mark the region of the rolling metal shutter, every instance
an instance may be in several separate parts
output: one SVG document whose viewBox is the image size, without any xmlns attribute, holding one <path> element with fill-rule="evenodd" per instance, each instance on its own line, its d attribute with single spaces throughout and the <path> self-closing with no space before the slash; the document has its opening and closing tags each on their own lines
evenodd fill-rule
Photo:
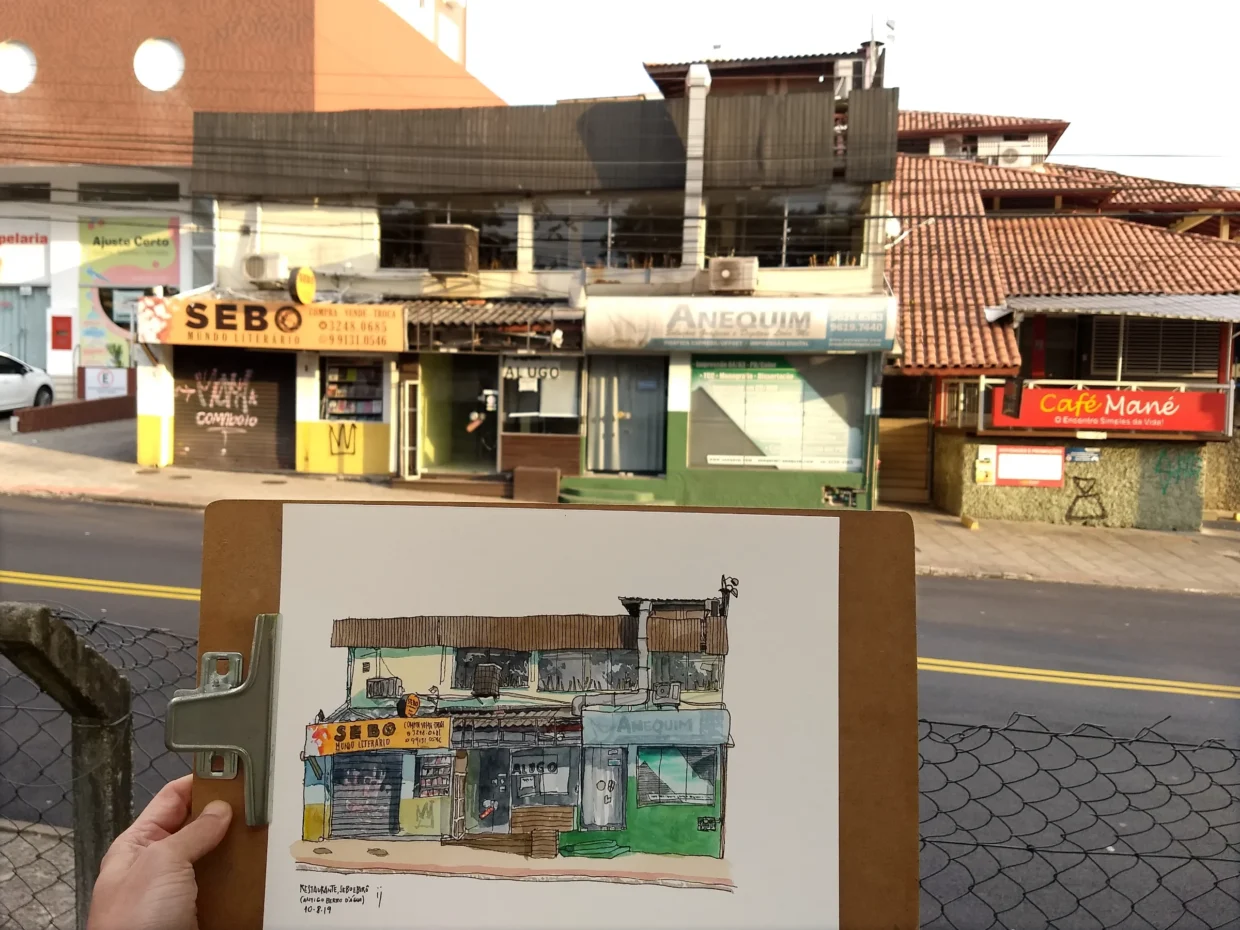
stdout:
<svg viewBox="0 0 1240 930">
<path fill-rule="evenodd" d="M 333 760 L 330 835 L 334 838 L 394 835 L 399 829 L 399 802 L 404 752 L 379 752 L 336 755 Z"/>
<path fill-rule="evenodd" d="M 178 464 L 232 470 L 270 471 L 295 469 L 295 353 L 266 353 L 243 350 L 177 346 L 174 351 L 175 408 L 174 431 L 174 462 Z"/>
</svg>

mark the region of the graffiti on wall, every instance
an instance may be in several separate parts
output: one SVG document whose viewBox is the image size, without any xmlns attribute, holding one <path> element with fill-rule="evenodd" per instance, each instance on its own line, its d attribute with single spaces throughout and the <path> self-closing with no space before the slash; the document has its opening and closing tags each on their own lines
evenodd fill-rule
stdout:
<svg viewBox="0 0 1240 930">
<path fill-rule="evenodd" d="M 342 423 L 331 425 L 329 429 L 329 450 L 331 455 L 340 457 L 357 455 L 357 423 Z"/>
<path fill-rule="evenodd" d="M 1196 449 L 1184 449 L 1172 450 L 1165 448 L 1159 450 L 1153 470 L 1158 479 L 1159 490 L 1163 496 L 1187 484 L 1194 486 L 1201 474 L 1201 458 Z"/>
<path fill-rule="evenodd" d="M 1065 522 L 1087 524 L 1104 522 L 1108 517 L 1108 512 L 1097 488 L 1098 477 L 1072 477 L 1075 494 L 1065 513 Z"/>
<path fill-rule="evenodd" d="M 194 416 L 194 423 L 208 432 L 218 433 L 222 439 L 221 455 L 226 455 L 229 437 L 246 433 L 259 425 L 257 393 L 252 384 L 253 370 L 247 370 L 243 373 L 212 370 L 195 372 L 193 385 L 181 383 L 174 389 L 178 398 L 199 407 Z"/>
</svg>

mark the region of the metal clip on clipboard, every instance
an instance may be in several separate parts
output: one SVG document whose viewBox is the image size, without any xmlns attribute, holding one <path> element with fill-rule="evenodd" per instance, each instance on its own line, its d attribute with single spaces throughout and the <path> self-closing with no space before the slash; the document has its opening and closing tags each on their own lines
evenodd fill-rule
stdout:
<svg viewBox="0 0 1240 930">
<path fill-rule="evenodd" d="M 248 678 L 242 679 L 242 654 L 234 652 L 205 652 L 201 658 L 198 688 L 176 691 L 168 704 L 164 741 L 169 750 L 195 753 L 194 773 L 197 777 L 236 779 L 239 761 L 243 763 L 246 823 L 250 826 L 266 826 L 270 821 L 269 791 L 272 748 L 272 721 L 275 669 L 274 647 L 279 614 L 261 614 L 256 617 Z M 226 670 L 220 671 L 220 663 L 226 663 Z"/>
</svg>

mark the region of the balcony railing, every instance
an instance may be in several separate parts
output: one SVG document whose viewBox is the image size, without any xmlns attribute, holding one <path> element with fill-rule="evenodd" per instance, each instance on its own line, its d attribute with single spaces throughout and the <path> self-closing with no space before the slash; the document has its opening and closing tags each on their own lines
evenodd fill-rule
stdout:
<svg viewBox="0 0 1240 930">
<path fill-rule="evenodd" d="M 994 388 L 1004 386 L 1010 379 L 982 376 L 975 378 L 961 378 L 945 379 L 935 410 L 935 425 L 970 430 L 1000 430 L 1013 428 L 994 424 Z M 1056 387 L 1068 390 L 1127 391 L 1133 392 L 1150 391 L 1182 393 L 1200 392 L 1223 394 L 1227 397 L 1225 434 L 1230 437 L 1234 431 L 1235 407 L 1235 387 L 1233 382 L 1223 383 L 1200 381 L 1110 381 L 1071 379 L 1024 379 L 1024 390 Z"/>
</svg>

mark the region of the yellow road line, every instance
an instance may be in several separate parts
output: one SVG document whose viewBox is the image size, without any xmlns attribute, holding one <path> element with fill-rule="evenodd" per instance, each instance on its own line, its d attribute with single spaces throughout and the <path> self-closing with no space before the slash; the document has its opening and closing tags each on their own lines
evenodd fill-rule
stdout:
<svg viewBox="0 0 1240 930">
<path fill-rule="evenodd" d="M 930 671 L 953 674 L 1068 685 L 1177 694 L 1235 700 L 1240 700 L 1240 687 L 1216 684 L 1095 674 L 1055 670 L 996 665 L 930 658 L 918 658 L 918 671 Z"/>
<path fill-rule="evenodd" d="M 193 588 L 107 580 L 0 570 L 0 584 L 5 584 L 109 594 L 123 596 L 144 597 L 188 601 L 198 601 L 200 594 L 199 589 Z"/>
<path fill-rule="evenodd" d="M 968 662 L 946 659 L 918 657 L 919 671 L 1077 686 L 1154 692 L 1235 700 L 1240 700 L 1240 686 L 1123 676 Z M 119 595 L 189 601 L 199 601 L 200 589 L 193 588 L 0 570 L 0 584 L 7 584 Z"/>
</svg>

